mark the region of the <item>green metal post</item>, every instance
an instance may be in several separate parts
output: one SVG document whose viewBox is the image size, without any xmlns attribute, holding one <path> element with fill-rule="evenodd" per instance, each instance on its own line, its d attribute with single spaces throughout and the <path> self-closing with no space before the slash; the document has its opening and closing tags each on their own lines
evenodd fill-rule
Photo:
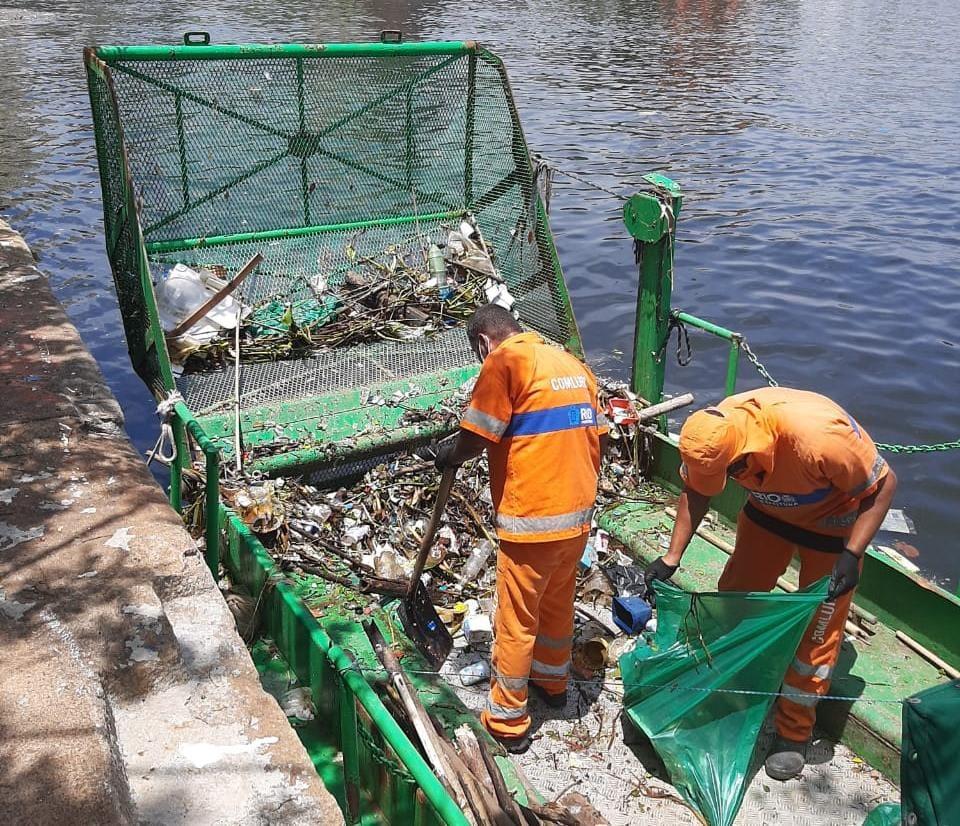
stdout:
<svg viewBox="0 0 960 826">
<path fill-rule="evenodd" d="M 182 478 L 183 462 L 186 455 L 187 446 L 183 424 L 176 416 L 172 423 L 173 437 L 176 450 L 176 457 L 170 465 L 170 476 L 169 499 L 172 508 L 180 514 L 182 507 Z"/>
<path fill-rule="evenodd" d="M 725 391 L 726 396 L 732 396 L 736 391 L 736 386 L 739 356 L 739 342 L 735 340 L 731 340 L 730 345 L 726 378 Z"/>
<path fill-rule="evenodd" d="M 205 490 L 205 560 L 215 579 L 219 575 L 220 555 L 220 496 L 219 481 L 220 455 L 215 443 L 210 440 L 203 429 L 183 402 L 176 402 L 175 409 L 174 428 L 180 427 L 181 431 L 185 428 L 195 440 L 204 454 L 206 475 Z M 185 449 L 174 464 L 180 465 L 180 457 L 188 455 Z M 179 503 L 175 506 L 179 513 Z"/>
<path fill-rule="evenodd" d="M 358 724 L 355 698 L 351 689 L 338 674 L 338 688 L 337 695 L 340 719 L 341 749 L 343 757 L 344 784 L 347 822 L 351 824 L 361 823 L 360 796 L 360 761 L 358 743 Z"/>
<path fill-rule="evenodd" d="M 632 390 L 652 405 L 662 400 L 665 366 L 664 351 L 669 328 L 674 246 L 674 228 L 681 208 L 682 196 L 679 185 L 661 175 L 649 175 L 644 178 L 654 186 L 653 192 L 638 193 L 631 197 L 624 207 L 624 222 L 635 242 L 639 275 L 632 378 Z"/>
</svg>

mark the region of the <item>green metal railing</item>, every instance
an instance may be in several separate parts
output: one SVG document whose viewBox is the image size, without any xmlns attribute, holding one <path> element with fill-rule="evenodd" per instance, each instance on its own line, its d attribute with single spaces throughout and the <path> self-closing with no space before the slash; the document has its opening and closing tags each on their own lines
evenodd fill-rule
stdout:
<svg viewBox="0 0 960 826">
<path fill-rule="evenodd" d="M 673 310 L 671 316 L 679 322 L 696 328 L 730 342 L 725 383 L 725 394 L 729 396 L 735 394 L 740 351 L 743 338 L 742 334 L 731 331 L 721 326 L 679 310 Z"/>
<path fill-rule="evenodd" d="M 263 626 L 303 685 L 308 686 L 319 713 L 332 722 L 329 735 L 342 755 L 345 820 L 351 824 L 378 822 L 431 824 L 466 826 L 468 820 L 370 685 L 352 655 L 334 643 L 280 573 L 265 549 L 245 524 L 230 510 L 222 506 L 209 521 L 226 526 L 226 550 L 223 560 L 235 581 L 257 596 L 263 610 Z M 380 737 L 414 783 L 405 782 L 369 744 Z M 380 788 L 366 788 L 367 795 L 361 796 L 361 778 L 380 775 Z M 421 790 L 429 808 L 419 801 Z"/>
</svg>

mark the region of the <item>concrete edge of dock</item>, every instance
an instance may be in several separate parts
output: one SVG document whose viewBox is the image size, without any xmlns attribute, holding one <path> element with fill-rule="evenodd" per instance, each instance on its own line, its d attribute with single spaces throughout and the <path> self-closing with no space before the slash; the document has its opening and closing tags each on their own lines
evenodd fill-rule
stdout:
<svg viewBox="0 0 960 826">
<path fill-rule="evenodd" d="M 194 543 L 125 434 L 120 407 L 22 238 L 0 219 L 0 657 L 0 780 L 7 822 L 48 824 L 179 823 L 342 823 L 341 810 L 314 771 L 310 759 L 276 701 L 264 691 L 225 602 Z"/>
</svg>

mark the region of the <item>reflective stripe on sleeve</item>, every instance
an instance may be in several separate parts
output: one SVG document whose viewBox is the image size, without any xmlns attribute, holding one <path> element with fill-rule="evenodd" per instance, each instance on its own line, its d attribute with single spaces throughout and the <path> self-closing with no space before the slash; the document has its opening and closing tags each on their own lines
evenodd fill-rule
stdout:
<svg viewBox="0 0 960 826">
<path fill-rule="evenodd" d="M 471 406 L 467 408 L 462 420 L 464 422 L 475 426 L 497 437 L 501 437 L 507 428 L 509 423 L 495 417 Z"/>
<path fill-rule="evenodd" d="M 784 683 L 781 690 L 784 699 L 788 700 L 804 707 L 813 707 L 819 702 L 819 695 L 814 692 L 806 691 Z"/>
<path fill-rule="evenodd" d="M 502 529 L 512 534 L 533 534 L 546 533 L 579 527 L 590 523 L 593 512 L 593 507 L 582 510 L 553 516 L 531 517 L 514 516 L 501 513 L 497 513 L 497 526 Z"/>
<path fill-rule="evenodd" d="M 855 497 L 862 493 L 876 483 L 877 480 L 886 465 L 886 461 L 878 454 L 875 459 L 870 473 L 866 481 L 852 490 L 848 492 L 848 496 Z"/>
<path fill-rule="evenodd" d="M 540 674 L 552 677 L 564 677 L 569 673 L 570 662 L 569 658 L 565 663 L 559 665 L 552 665 L 546 664 L 538 660 L 534 659 L 531 666 L 531 674 Z"/>
<path fill-rule="evenodd" d="M 802 677 L 815 677 L 822 680 L 830 679 L 833 671 L 833 666 L 825 664 L 817 666 L 802 661 L 796 657 L 791 665 L 791 670 L 798 675 Z"/>
<path fill-rule="evenodd" d="M 504 720 L 512 720 L 521 718 L 527 715 L 527 706 L 526 702 L 517 707 L 509 708 L 494 702 L 489 697 L 486 706 L 486 710 L 493 718 Z"/>
</svg>

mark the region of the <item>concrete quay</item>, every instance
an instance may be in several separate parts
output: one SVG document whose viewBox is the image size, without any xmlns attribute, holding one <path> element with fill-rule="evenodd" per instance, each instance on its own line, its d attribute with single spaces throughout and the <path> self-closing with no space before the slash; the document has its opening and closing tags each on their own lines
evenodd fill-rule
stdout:
<svg viewBox="0 0 960 826">
<path fill-rule="evenodd" d="M 54 296 L 22 238 L 0 220 L 0 660 L 0 786 L 5 824 L 333 824 L 344 822 L 340 810 L 312 768 L 311 761 L 275 700 L 263 691 L 229 611 L 196 546 L 124 433 L 122 414 L 94 360 Z"/>
</svg>

